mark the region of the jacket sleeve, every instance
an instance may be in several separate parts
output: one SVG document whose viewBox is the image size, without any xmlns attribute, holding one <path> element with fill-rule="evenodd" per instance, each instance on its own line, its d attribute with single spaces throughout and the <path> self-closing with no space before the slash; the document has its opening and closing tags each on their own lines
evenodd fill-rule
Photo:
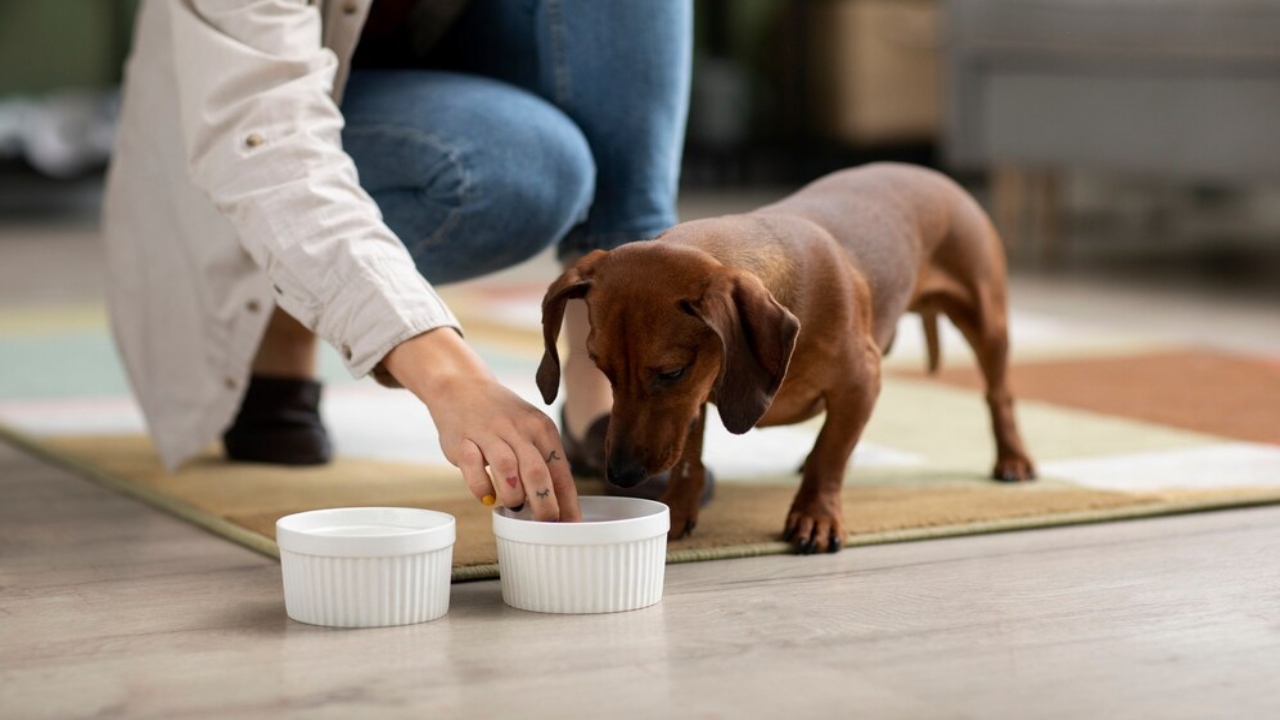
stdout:
<svg viewBox="0 0 1280 720">
<path fill-rule="evenodd" d="M 273 283 L 279 306 L 338 349 L 354 376 L 367 375 L 394 346 L 418 334 L 442 326 L 458 327 L 457 320 L 419 272 L 402 243 L 383 222 L 375 202 L 360 188 L 353 162 L 341 147 L 342 114 L 331 95 L 339 61 L 323 44 L 320 10 L 304 0 L 161 0 L 172 3 L 174 58 L 187 163 L 193 181 L 232 222 L 244 247 Z"/>
</svg>

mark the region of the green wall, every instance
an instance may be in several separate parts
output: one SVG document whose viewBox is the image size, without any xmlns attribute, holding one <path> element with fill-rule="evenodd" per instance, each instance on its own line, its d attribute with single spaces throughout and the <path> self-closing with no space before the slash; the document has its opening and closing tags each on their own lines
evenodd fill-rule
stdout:
<svg viewBox="0 0 1280 720">
<path fill-rule="evenodd" d="M 113 84 L 119 79 L 121 62 L 128 45 L 136 0 L 0 0 L 0 96 L 15 94 L 36 94 L 64 88 L 95 88 Z"/>
</svg>

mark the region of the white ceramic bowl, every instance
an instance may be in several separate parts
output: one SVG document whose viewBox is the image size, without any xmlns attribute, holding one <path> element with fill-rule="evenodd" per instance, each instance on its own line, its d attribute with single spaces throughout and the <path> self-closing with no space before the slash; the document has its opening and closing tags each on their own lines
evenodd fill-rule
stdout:
<svg viewBox="0 0 1280 720">
<path fill-rule="evenodd" d="M 497 542 L 503 601 L 514 608 L 547 613 L 604 613 L 634 610 L 652 605 L 661 600 L 665 570 L 666 542 L 670 521 L 667 505 L 633 497 L 581 497 L 582 522 L 555 523 L 534 521 L 528 508 L 516 514 L 505 508 L 494 509 L 493 527 Z"/>
<path fill-rule="evenodd" d="M 419 623 L 439 618 L 448 612 L 452 564 L 452 549 L 457 535 L 453 516 L 432 510 L 381 507 L 377 508 L 340 508 L 299 513 L 280 518 L 276 526 L 276 539 L 280 550 L 287 615 L 301 623 L 338 627 L 373 627 Z"/>
</svg>

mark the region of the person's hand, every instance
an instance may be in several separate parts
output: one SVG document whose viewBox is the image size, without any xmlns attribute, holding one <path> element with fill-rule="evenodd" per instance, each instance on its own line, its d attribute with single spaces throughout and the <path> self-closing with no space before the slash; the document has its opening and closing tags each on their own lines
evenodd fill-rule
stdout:
<svg viewBox="0 0 1280 720">
<path fill-rule="evenodd" d="M 473 495 L 483 502 L 517 509 L 528 502 L 537 520 L 579 520 L 581 516 L 576 489 L 557 429 L 550 418 L 497 381 L 481 359 L 452 328 L 443 328 L 419 335 L 399 345 L 384 358 L 383 367 L 426 405 L 439 431 L 441 447 L 447 459 L 460 469 Z"/>
</svg>

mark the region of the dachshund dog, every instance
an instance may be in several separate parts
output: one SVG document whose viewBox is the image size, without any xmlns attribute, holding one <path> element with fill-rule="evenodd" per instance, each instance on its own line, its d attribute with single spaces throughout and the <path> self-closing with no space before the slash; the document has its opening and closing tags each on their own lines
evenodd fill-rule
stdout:
<svg viewBox="0 0 1280 720">
<path fill-rule="evenodd" d="M 547 404 L 555 400 L 561 375 L 557 343 L 567 300 L 585 298 L 591 330 L 587 343 L 592 359 L 612 384 L 613 404 L 605 445 L 607 481 L 628 488 L 669 470 L 670 480 L 660 499 L 670 507 L 673 539 L 689 534 L 696 524 L 705 476 L 701 455 L 706 402 L 714 403 L 727 430 L 741 434 L 753 427 L 797 423 L 826 412 L 825 421 L 801 470 L 803 478 L 786 519 L 782 535 L 801 553 L 838 551 L 846 536 L 840 495 L 846 468 L 879 394 L 882 356 L 891 350 L 899 317 L 907 310 L 922 316 L 931 372 L 938 364 L 937 314 L 942 313 L 961 331 L 973 349 L 984 378 L 996 445 L 995 480 L 1014 482 L 1034 479 L 1034 466 L 1020 439 L 1006 377 L 1008 351 L 1005 262 L 1000 238 L 977 202 L 952 180 L 930 169 L 882 162 L 837 172 L 819 179 L 786 198 L 749 213 L 681 223 L 655 239 L 585 255 L 551 284 L 542 303 L 545 352 L 536 379 Z"/>
</svg>

